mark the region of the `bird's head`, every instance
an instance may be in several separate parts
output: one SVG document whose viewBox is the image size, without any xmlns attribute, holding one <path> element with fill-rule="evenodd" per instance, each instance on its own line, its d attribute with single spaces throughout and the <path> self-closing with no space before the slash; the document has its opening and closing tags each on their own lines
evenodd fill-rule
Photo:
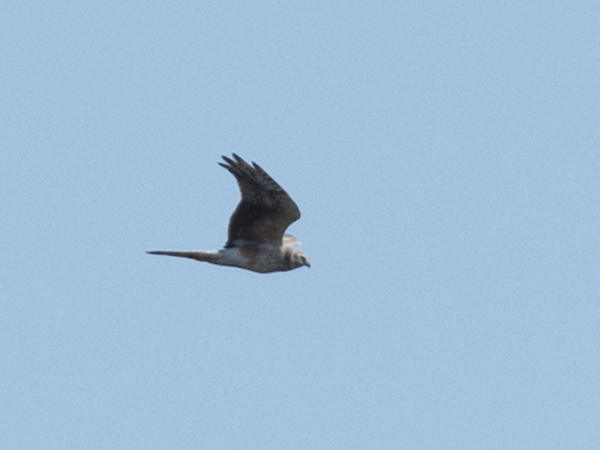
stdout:
<svg viewBox="0 0 600 450">
<path fill-rule="evenodd" d="M 311 266 L 309 258 L 303 253 L 297 250 L 288 247 L 285 252 L 290 252 L 290 268 L 293 269 L 298 268 L 304 266 L 310 267 Z"/>
</svg>

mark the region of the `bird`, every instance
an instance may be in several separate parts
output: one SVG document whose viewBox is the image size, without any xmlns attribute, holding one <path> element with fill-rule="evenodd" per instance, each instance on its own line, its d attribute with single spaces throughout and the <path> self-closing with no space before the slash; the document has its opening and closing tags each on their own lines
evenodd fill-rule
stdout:
<svg viewBox="0 0 600 450">
<path fill-rule="evenodd" d="M 147 251 L 148 254 L 181 257 L 218 265 L 236 267 L 259 273 L 283 272 L 306 266 L 310 268 L 310 262 L 308 256 L 294 247 L 301 243 L 296 237 L 285 233 L 286 229 L 301 216 L 298 206 L 281 186 L 256 163 L 249 164 L 233 152 L 233 159 L 223 156 L 224 163 L 217 163 L 226 169 L 235 177 L 241 193 L 241 199 L 229 220 L 227 241 L 222 249 L 207 251 L 167 251 L 161 250 Z"/>
</svg>

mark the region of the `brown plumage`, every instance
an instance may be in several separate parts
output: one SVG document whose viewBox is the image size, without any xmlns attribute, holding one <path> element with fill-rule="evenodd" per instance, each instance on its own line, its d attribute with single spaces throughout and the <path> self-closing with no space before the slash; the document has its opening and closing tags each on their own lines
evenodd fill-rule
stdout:
<svg viewBox="0 0 600 450">
<path fill-rule="evenodd" d="M 235 177 L 238 183 L 242 197 L 229 222 L 227 248 L 235 245 L 234 243 L 241 240 L 246 242 L 267 243 L 275 245 L 281 245 L 284 232 L 289 225 L 300 218 L 300 212 L 296 204 L 282 188 L 255 162 L 251 166 L 237 155 L 233 154 L 235 161 L 224 156 L 223 158 L 228 164 L 220 163 L 218 164 L 230 171 Z"/>
</svg>

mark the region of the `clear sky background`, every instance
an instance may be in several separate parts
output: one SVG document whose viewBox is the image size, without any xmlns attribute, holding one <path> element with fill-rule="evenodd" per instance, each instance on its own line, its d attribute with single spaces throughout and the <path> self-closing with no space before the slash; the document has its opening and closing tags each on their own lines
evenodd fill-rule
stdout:
<svg viewBox="0 0 600 450">
<path fill-rule="evenodd" d="M 133 1 L 57 2 L 7 1 L 0 6 L 1 105 L 0 110 L 0 448 L 12 449 L 600 449 L 600 6 L 593 1 L 417 2 Z M 234 152 L 259 163 L 288 191 L 302 209 L 302 219 L 290 228 L 312 260 L 312 268 L 267 275 L 143 253 L 151 249 L 218 249 L 225 243 L 227 222 L 240 196 L 232 175 L 217 165 L 221 155 Z"/>
</svg>

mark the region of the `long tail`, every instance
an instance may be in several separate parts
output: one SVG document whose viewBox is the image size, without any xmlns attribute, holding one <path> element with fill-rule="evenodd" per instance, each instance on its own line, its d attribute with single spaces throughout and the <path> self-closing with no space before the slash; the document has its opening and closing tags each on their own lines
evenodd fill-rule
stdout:
<svg viewBox="0 0 600 450">
<path fill-rule="evenodd" d="M 214 263 L 217 257 L 217 252 L 199 251 L 148 251 L 145 253 L 156 255 L 165 255 L 169 256 L 189 258 L 194 260 L 207 262 Z"/>
</svg>

